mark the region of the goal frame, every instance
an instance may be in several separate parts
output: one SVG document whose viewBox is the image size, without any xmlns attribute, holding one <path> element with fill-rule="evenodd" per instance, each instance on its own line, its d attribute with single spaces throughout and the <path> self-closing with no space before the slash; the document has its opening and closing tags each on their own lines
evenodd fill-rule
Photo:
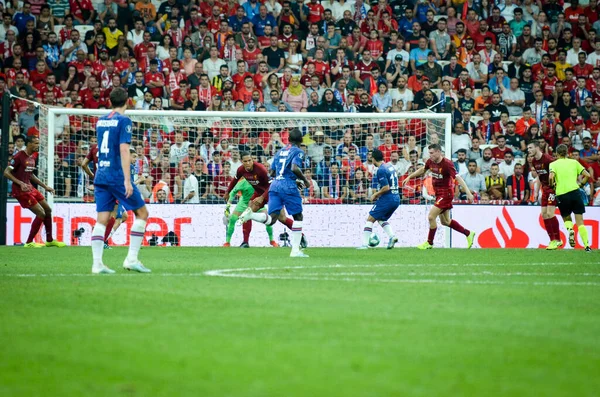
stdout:
<svg viewBox="0 0 600 397">
<path fill-rule="evenodd" d="M 452 129 L 451 114 L 447 113 L 406 112 L 390 113 L 337 113 L 315 112 L 225 112 L 166 110 L 161 111 L 139 110 L 127 110 L 125 114 L 129 116 L 146 116 L 155 117 L 162 114 L 167 117 L 184 117 L 188 119 L 195 118 L 211 119 L 217 121 L 235 118 L 246 119 L 283 120 L 291 118 L 296 119 L 329 119 L 339 117 L 340 120 L 349 119 L 395 120 L 400 119 L 438 120 L 444 122 L 444 148 L 445 156 L 451 159 L 451 143 Z M 84 109 L 47 107 L 48 152 L 47 157 L 47 181 L 48 186 L 54 186 L 54 161 L 49 160 L 54 158 L 56 138 L 54 133 L 55 129 L 55 116 L 65 115 L 84 116 L 102 116 L 110 113 L 111 109 Z M 445 246 L 450 248 L 451 240 L 451 233 L 447 232 L 445 239 Z M 54 196 L 46 193 L 46 198 L 51 207 L 54 203 Z"/>
</svg>

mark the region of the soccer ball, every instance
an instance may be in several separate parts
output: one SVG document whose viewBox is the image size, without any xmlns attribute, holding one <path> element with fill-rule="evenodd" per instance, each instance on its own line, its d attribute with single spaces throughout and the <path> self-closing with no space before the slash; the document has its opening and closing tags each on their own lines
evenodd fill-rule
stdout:
<svg viewBox="0 0 600 397">
<path fill-rule="evenodd" d="M 369 238 L 369 247 L 373 248 L 378 246 L 380 242 L 380 240 L 376 233 L 372 233 L 370 237 Z"/>
</svg>

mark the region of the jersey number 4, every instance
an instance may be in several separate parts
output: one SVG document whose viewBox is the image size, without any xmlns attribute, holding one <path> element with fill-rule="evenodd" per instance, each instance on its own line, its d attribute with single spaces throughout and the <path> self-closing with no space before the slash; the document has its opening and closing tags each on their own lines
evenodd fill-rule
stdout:
<svg viewBox="0 0 600 397">
<path fill-rule="evenodd" d="M 100 151 L 100 153 L 104 154 L 108 154 L 110 152 L 109 143 L 109 135 L 110 131 L 106 131 L 103 133 L 101 146 Z"/>
</svg>

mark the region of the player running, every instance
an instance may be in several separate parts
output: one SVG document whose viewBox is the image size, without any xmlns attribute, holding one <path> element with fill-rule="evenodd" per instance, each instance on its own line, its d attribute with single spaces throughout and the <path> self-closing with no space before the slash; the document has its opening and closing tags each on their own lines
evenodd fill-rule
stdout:
<svg viewBox="0 0 600 397">
<path fill-rule="evenodd" d="M 118 229 L 121 224 L 127 221 L 128 217 L 127 211 L 124 210 L 123 206 L 117 203 L 111 214 L 110 219 L 107 225 L 104 237 L 104 249 L 110 249 L 108 241 L 111 237 Z M 95 175 L 89 167 L 90 163 L 94 164 L 94 170 L 98 169 L 98 145 L 93 145 L 90 149 L 81 166 L 84 171 L 90 178 L 93 182 Z M 129 153 L 135 153 L 135 149 L 131 149 Z M 92 185 L 89 190 L 94 190 Z M 132 164 L 134 161 L 132 158 Z"/>
<path fill-rule="evenodd" d="M 431 170 L 433 186 L 435 191 L 436 200 L 434 205 L 431 209 L 428 216 L 430 227 L 427 241 L 416 247 L 424 250 L 433 248 L 433 243 L 437 228 L 437 224 L 436 217 L 440 219 L 442 225 L 447 226 L 466 236 L 467 238 L 467 248 L 471 248 L 475 237 L 476 233 L 466 229 L 450 217 L 450 210 L 453 208 L 452 203 L 454 195 L 453 183 L 455 179 L 467 194 L 467 199 L 471 204 L 473 201 L 473 196 L 463 179 L 457 173 L 452 161 L 444 157 L 439 144 L 431 144 L 428 147 L 430 157 L 424 166 L 415 171 L 404 180 L 403 185 L 406 185 L 410 179 L 422 176 L 427 170 Z"/>
<path fill-rule="evenodd" d="M 117 200 L 127 210 L 133 210 L 136 216 L 131 229 L 129 252 L 123 263 L 124 269 L 145 273 L 151 272 L 138 260 L 138 255 L 142 242 L 149 214 L 141 195 L 136 186 L 132 184 L 131 175 L 130 147 L 132 130 L 132 122 L 124 113 L 127 108 L 128 92 L 121 88 L 114 88 L 110 95 L 110 100 L 113 109 L 110 114 L 100 117 L 96 125 L 99 146 L 98 165 L 94 181 L 94 187 L 96 199 L 97 220 L 92 233 L 92 246 L 93 260 L 92 273 L 111 274 L 115 272 L 102 263 L 104 237 L 106 227 Z"/>
<path fill-rule="evenodd" d="M 258 213 L 246 210 L 240 219 L 245 222 L 251 219 L 261 223 L 272 225 L 278 220 L 282 221 L 284 207 L 294 219 L 291 229 L 291 241 L 292 249 L 290 257 L 309 257 L 301 249 L 303 215 L 302 214 L 302 200 L 299 189 L 309 186 L 309 182 L 300 169 L 304 160 L 304 152 L 298 147 L 302 142 L 302 132 L 296 128 L 289 132 L 290 143 L 276 154 L 271 165 L 271 169 L 276 175 L 270 186 L 268 198 L 270 214 Z"/>
<path fill-rule="evenodd" d="M 554 160 L 551 156 L 542 152 L 538 141 L 532 140 L 527 146 L 529 155 L 533 156 L 532 164 L 542 189 L 541 208 L 542 217 L 548 234 L 550 239 L 550 242 L 546 249 L 549 250 L 555 250 L 563 245 L 560 236 L 559 223 L 555 215 L 556 207 L 556 198 L 554 189 L 550 186 L 549 179 L 549 166 Z"/>
<path fill-rule="evenodd" d="M 253 161 L 252 156 L 247 152 L 241 153 L 242 165 L 238 169 L 234 178 L 231 182 L 224 197 L 226 201 L 229 201 L 230 193 L 238 181 L 243 178 L 250 183 L 255 190 L 255 192 L 250 201 L 247 209 L 241 214 L 237 224 L 246 224 L 251 219 L 250 214 L 258 211 L 268 203 L 269 199 L 269 187 L 270 185 L 268 172 L 264 166 L 257 162 Z M 286 216 L 285 212 L 281 212 L 273 223 L 277 220 L 286 225 L 291 230 L 293 230 L 294 221 Z M 252 227 L 248 227 L 248 229 L 244 229 L 244 237 L 245 248 L 249 247 L 248 242 L 248 238 Z M 302 244 L 306 245 L 306 239 L 302 235 Z M 243 243 L 241 247 L 244 247 Z"/>
<path fill-rule="evenodd" d="M 256 193 L 254 187 L 243 177 L 228 194 L 227 204 L 225 214 L 228 219 L 228 222 L 226 234 L 226 241 L 223 247 L 230 247 L 231 238 L 234 232 L 236 223 L 243 212 L 247 209 L 250 202 Z M 252 222 L 246 222 L 243 226 L 243 231 L 244 239 L 240 247 L 245 248 L 249 248 L 249 237 L 251 230 Z M 266 225 L 266 230 L 269 237 L 270 245 L 274 247 L 278 247 L 278 243 L 273 240 L 273 229 L 271 225 Z M 241 196 L 232 214 L 230 214 L 230 207 L 232 199 L 236 196 L 238 192 L 241 192 Z"/>
<path fill-rule="evenodd" d="M 3 176 L 13 182 L 12 189 L 12 196 L 18 201 L 22 208 L 31 210 L 36 216 L 32 222 L 30 232 L 24 247 L 28 248 L 57 247 L 61 248 L 66 246 L 65 243 L 54 240 L 52 236 L 52 211 L 45 198 L 37 189 L 33 187 L 32 182 L 41 187 L 50 194 L 54 194 L 54 189 L 45 184 L 36 177 L 33 173 L 36 167 L 34 153 L 39 152 L 39 137 L 35 136 L 31 136 L 26 139 L 26 147 L 15 155 L 4 171 Z M 39 230 L 42 224 L 44 224 L 46 235 L 46 244 L 38 244 L 33 241 Z"/>
<path fill-rule="evenodd" d="M 371 200 L 375 203 L 370 211 L 363 231 L 362 244 L 358 249 L 368 249 L 369 238 L 372 233 L 373 223 L 377 221 L 389 237 L 387 249 L 392 249 L 398 241 L 390 225 L 387 221 L 399 206 L 400 204 L 397 175 L 394 167 L 389 165 L 384 165 L 383 158 L 383 154 L 380 150 L 376 149 L 372 151 L 372 158 L 375 165 L 378 168 L 376 176 L 379 186 L 379 190 L 371 196 Z"/>
<path fill-rule="evenodd" d="M 585 212 L 585 206 L 579 189 L 584 186 L 587 181 L 591 176 L 578 161 L 567 158 L 568 148 L 566 145 L 562 144 L 557 147 L 558 159 L 549 165 L 549 182 L 550 186 L 555 186 L 556 192 L 556 199 L 559 210 L 569 234 L 569 240 L 571 247 L 575 247 L 575 238 L 571 213 L 575 214 L 575 221 L 578 227 L 578 232 L 581 237 L 586 252 L 591 252 L 588 237 L 588 233 L 584 223 L 583 215 Z M 583 176 L 583 181 L 579 181 L 579 176 Z"/>
</svg>

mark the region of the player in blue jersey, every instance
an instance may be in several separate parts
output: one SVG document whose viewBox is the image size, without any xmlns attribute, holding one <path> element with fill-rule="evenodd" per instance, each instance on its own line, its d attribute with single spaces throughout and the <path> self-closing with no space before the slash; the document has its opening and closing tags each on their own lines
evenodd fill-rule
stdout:
<svg viewBox="0 0 600 397">
<path fill-rule="evenodd" d="M 374 222 L 377 221 L 389 237 L 387 248 L 391 250 L 398 241 L 390 225 L 387 221 L 400 205 L 398 180 L 394 166 L 384 164 L 384 158 L 383 153 L 376 148 L 371 155 L 374 163 L 378 168 L 375 179 L 378 185 L 379 190 L 372 195 L 371 201 L 375 202 L 369 213 L 363 232 L 362 241 L 362 245 L 357 249 L 367 249 Z"/>
<path fill-rule="evenodd" d="M 289 134 L 290 143 L 275 155 L 271 168 L 274 178 L 269 189 L 269 214 L 249 212 L 242 215 L 241 220 L 245 222 L 251 219 L 269 225 L 273 225 L 281 215 L 284 208 L 294 219 L 291 236 L 292 251 L 289 257 L 309 257 L 300 248 L 300 243 L 302 239 L 302 224 L 303 220 L 302 209 L 302 200 L 299 189 L 309 186 L 309 182 L 302 172 L 301 167 L 304 161 L 304 152 L 298 147 L 302 142 L 302 132 L 298 129 L 292 129 Z"/>
<path fill-rule="evenodd" d="M 130 147 L 132 130 L 132 122 L 124 113 L 127 108 L 128 95 L 126 89 L 116 88 L 109 94 L 113 109 L 110 114 L 100 117 L 96 125 L 96 129 L 98 140 L 98 167 L 94 181 L 94 186 L 98 216 L 92 234 L 92 246 L 93 260 L 92 273 L 110 274 L 115 272 L 103 264 L 102 257 L 106 227 L 117 200 L 127 210 L 132 210 L 137 216 L 131 228 L 129 252 L 123 263 L 124 269 L 146 273 L 151 272 L 138 260 L 138 255 L 143 239 L 147 221 L 149 215 L 143 199 L 136 186 L 132 184 L 131 175 Z"/>
</svg>

